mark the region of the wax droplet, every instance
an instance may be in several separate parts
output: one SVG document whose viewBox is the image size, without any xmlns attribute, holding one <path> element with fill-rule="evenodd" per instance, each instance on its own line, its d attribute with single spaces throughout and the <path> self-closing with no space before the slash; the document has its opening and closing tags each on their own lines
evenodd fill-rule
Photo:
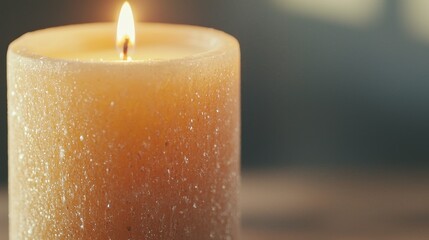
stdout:
<svg viewBox="0 0 429 240">
<path fill-rule="evenodd" d="M 27 231 L 28 234 L 31 235 L 32 235 L 33 231 L 33 227 L 30 227 Z"/>
<path fill-rule="evenodd" d="M 79 141 L 83 141 L 84 139 L 85 138 L 81 135 L 79 139 L 81 140 Z"/>
<path fill-rule="evenodd" d="M 61 145 L 59 148 L 59 154 L 60 160 L 63 160 L 65 156 L 65 151 L 63 147 Z"/>
</svg>

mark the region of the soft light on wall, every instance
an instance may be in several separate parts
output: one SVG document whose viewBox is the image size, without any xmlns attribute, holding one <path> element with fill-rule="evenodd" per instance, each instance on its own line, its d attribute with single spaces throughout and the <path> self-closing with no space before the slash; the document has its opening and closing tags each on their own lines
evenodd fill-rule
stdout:
<svg viewBox="0 0 429 240">
<path fill-rule="evenodd" d="M 424 41 L 429 41 L 429 13 L 428 15 L 429 7 L 429 1 L 425 0 L 401 0 L 400 7 L 400 11 L 403 22 L 405 29 L 411 36 Z"/>
<path fill-rule="evenodd" d="M 384 0 L 320 0 L 316 1 L 312 0 L 272 0 L 277 4 L 289 12 L 296 13 L 310 17 L 335 23 L 355 27 L 365 27 L 373 23 L 379 19 L 382 13 L 384 5 Z"/>
</svg>

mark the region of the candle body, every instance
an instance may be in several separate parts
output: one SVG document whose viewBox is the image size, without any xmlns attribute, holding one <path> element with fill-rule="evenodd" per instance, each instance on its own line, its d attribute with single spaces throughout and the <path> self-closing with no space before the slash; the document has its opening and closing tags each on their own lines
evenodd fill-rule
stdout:
<svg viewBox="0 0 429 240">
<path fill-rule="evenodd" d="M 238 237 L 239 223 L 237 200 L 239 180 L 240 118 L 240 84 L 238 44 L 233 42 L 225 49 L 208 56 L 163 62 L 147 63 L 108 62 L 98 63 L 61 60 L 21 54 L 21 43 L 12 44 L 8 53 L 8 102 L 9 150 L 10 239 L 234 239 Z"/>
</svg>

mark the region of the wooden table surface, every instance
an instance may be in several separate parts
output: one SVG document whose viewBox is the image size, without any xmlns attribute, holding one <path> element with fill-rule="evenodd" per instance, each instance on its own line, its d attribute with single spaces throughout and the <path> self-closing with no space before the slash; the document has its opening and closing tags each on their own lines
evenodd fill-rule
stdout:
<svg viewBox="0 0 429 240">
<path fill-rule="evenodd" d="M 429 177 L 422 173 L 363 173 L 348 171 L 328 171 L 290 170 L 288 171 L 268 171 L 252 172 L 243 174 L 241 196 L 243 235 L 243 239 L 250 240 L 257 239 L 270 240 L 283 239 L 306 240 L 319 239 L 363 240 L 368 239 L 387 240 L 429 240 Z M 7 240 L 7 192 L 4 187 L 0 192 L 0 240 Z"/>
</svg>

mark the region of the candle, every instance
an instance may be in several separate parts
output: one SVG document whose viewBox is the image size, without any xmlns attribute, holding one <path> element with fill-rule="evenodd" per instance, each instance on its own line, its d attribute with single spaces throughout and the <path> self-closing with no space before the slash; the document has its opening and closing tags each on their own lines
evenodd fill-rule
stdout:
<svg viewBox="0 0 429 240">
<path fill-rule="evenodd" d="M 237 239 L 239 232 L 239 222 L 237 201 L 239 178 L 240 119 L 240 79 L 239 46 L 234 38 L 220 31 L 200 27 L 164 24 L 136 24 L 136 42 L 128 35 L 115 41 L 116 24 L 98 23 L 52 28 L 29 33 L 16 40 L 9 46 L 7 59 L 8 87 L 10 239 Z M 124 38 L 128 43 L 127 54 L 124 54 Z"/>
</svg>

